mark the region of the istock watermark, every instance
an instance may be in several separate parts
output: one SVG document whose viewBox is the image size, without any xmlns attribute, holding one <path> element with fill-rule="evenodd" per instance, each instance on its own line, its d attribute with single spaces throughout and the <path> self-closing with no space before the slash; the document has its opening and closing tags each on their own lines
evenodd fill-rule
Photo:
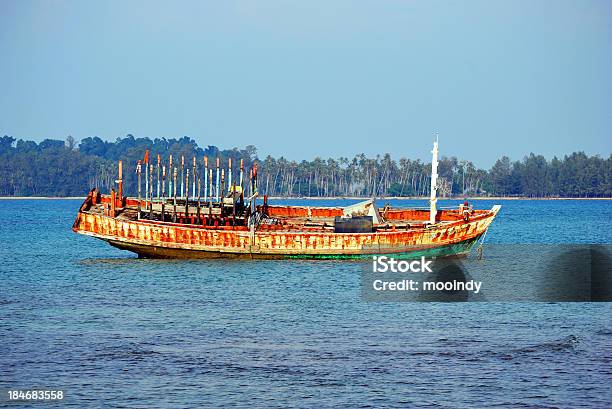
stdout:
<svg viewBox="0 0 612 409">
<path fill-rule="evenodd" d="M 452 302 L 461 301 L 589 302 L 612 302 L 612 246 L 608 244 L 530 244 L 494 244 L 486 246 L 484 259 L 471 253 L 462 257 L 440 258 L 414 257 L 410 260 L 400 256 L 383 255 L 375 256 L 362 264 L 361 285 L 361 298 L 365 301 L 395 302 L 400 301 Z"/>
<path fill-rule="evenodd" d="M 397 260 L 392 257 L 382 256 L 373 256 L 372 271 L 375 272 L 379 272 L 383 273 L 388 272 L 398 273 L 415 272 L 413 273 L 422 272 L 433 272 L 430 266 L 433 260 L 426 260 L 423 256 L 418 260 Z"/>
</svg>

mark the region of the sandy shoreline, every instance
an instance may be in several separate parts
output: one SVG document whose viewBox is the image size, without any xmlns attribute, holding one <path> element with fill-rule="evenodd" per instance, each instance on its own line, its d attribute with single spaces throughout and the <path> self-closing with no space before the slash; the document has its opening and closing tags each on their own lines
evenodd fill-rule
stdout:
<svg viewBox="0 0 612 409">
<path fill-rule="evenodd" d="M 490 197 L 467 197 L 466 200 L 550 200 L 612 200 L 612 198 L 566 198 L 562 197 L 556 198 L 540 198 L 518 197 L 505 197 L 494 196 Z M 86 196 L 78 197 L 54 197 L 32 196 L 0 196 L 0 200 L 80 200 L 84 200 Z M 269 197 L 270 200 L 366 200 L 370 197 Z M 412 196 L 408 197 L 401 197 L 394 196 L 390 197 L 380 197 L 375 199 L 380 200 L 428 200 L 430 197 L 416 197 Z M 440 200 L 465 200 L 461 197 L 455 198 L 437 198 Z"/>
</svg>

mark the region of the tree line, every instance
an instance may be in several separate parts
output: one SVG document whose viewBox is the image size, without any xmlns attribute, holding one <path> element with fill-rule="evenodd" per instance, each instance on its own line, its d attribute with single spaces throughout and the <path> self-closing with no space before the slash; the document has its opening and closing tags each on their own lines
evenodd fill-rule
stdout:
<svg viewBox="0 0 612 409">
<path fill-rule="evenodd" d="M 242 149 L 221 149 L 212 145 L 202 148 L 191 138 L 170 139 L 162 138 L 136 138 L 132 134 L 110 142 L 97 137 L 88 137 L 78 143 L 70 135 L 65 141 L 48 139 L 38 143 L 5 136 L 0 139 L 0 196 L 83 196 L 92 186 L 108 192 L 117 177 L 117 160 L 122 159 L 124 166 L 124 184 L 126 194 L 135 195 L 137 187 L 136 162 L 142 160 L 146 148 L 151 152 L 151 163 L 156 165 L 158 153 L 165 164 L 173 154 L 175 166 L 180 164 L 180 157 L 184 155 L 186 164 L 191 169 L 193 156 L 197 157 L 200 174 L 204 155 L 209 156 L 210 166 L 218 156 L 225 168 L 230 157 L 234 162 L 234 175 L 238 174 L 237 170 L 240 159 L 244 159 L 247 172 L 257 160 L 259 192 L 273 196 L 302 197 L 322 197 L 425 196 L 429 194 L 430 174 L 430 163 L 404 158 L 397 160 L 386 154 L 370 158 L 360 154 L 351 159 L 342 157 L 298 162 L 269 156 L 259 160 L 256 148 L 250 145 Z M 497 160 L 491 169 L 479 169 L 470 161 L 444 156 L 439 161 L 439 195 L 445 197 L 483 196 L 544 197 L 612 197 L 612 157 L 589 156 L 582 152 L 575 152 L 560 158 L 555 157 L 550 160 L 532 153 L 520 160 L 513 161 L 505 156 Z"/>
</svg>

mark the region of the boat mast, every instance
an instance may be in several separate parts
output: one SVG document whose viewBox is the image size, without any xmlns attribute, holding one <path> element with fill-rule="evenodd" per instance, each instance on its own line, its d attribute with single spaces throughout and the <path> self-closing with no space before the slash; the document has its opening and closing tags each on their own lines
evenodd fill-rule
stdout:
<svg viewBox="0 0 612 409">
<path fill-rule="evenodd" d="M 149 167 L 149 151 L 147 148 L 145 151 L 144 161 L 143 159 L 145 171 L 145 203 L 148 199 L 149 185 L 149 177 L 148 173 Z"/>
<path fill-rule="evenodd" d="M 435 221 L 437 212 L 437 186 L 437 181 L 438 175 L 437 171 L 438 165 L 438 135 L 436 132 L 436 139 L 433 144 L 433 150 L 431 151 L 432 155 L 431 172 L 430 202 L 430 223 L 435 225 Z"/>
</svg>

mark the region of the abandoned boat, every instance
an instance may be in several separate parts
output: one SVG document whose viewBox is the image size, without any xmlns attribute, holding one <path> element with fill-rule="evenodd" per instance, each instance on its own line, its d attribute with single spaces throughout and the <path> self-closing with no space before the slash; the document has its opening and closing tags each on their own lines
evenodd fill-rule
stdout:
<svg viewBox="0 0 612 409">
<path fill-rule="evenodd" d="M 465 203 L 453 209 L 438 209 L 436 195 L 437 187 L 438 145 L 435 141 L 433 149 L 430 208 L 378 208 L 373 199 L 347 207 L 329 207 L 270 205 L 265 194 L 262 202 L 258 203 L 257 164 L 251 169 L 248 186 L 244 186 L 244 161 L 240 162 L 239 177 L 232 178 L 232 163 L 229 159 L 227 185 L 218 157 L 216 163 L 216 176 L 213 181 L 213 166 L 208 167 L 208 158 L 204 157 L 204 169 L 199 171 L 195 157 L 191 171 L 182 156 L 180 165 L 173 166 L 171 155 L 166 165 L 157 156 L 157 169 L 149 160 L 149 151 L 137 165 L 138 183 L 138 197 L 123 196 L 122 164 L 120 160 L 116 191 L 104 196 L 96 189 L 92 189 L 81 206 L 73 226 L 75 232 L 104 240 L 117 248 L 132 251 L 144 258 L 224 258 L 233 257 L 256 258 L 369 258 L 375 255 L 390 255 L 402 258 L 466 255 L 485 233 L 500 209 L 499 204 L 488 210 L 477 210 Z M 144 198 L 141 189 L 143 175 L 145 180 Z"/>
</svg>

